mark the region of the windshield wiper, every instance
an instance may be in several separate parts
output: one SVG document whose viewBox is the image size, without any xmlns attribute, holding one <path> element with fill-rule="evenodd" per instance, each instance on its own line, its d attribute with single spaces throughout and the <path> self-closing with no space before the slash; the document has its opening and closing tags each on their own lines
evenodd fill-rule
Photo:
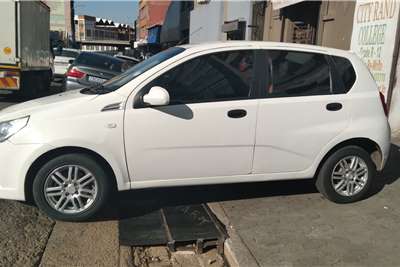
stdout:
<svg viewBox="0 0 400 267">
<path fill-rule="evenodd" d="M 111 92 L 107 87 L 105 87 L 101 84 L 99 84 L 97 85 L 82 89 L 80 92 L 84 94 L 105 94 Z"/>
</svg>

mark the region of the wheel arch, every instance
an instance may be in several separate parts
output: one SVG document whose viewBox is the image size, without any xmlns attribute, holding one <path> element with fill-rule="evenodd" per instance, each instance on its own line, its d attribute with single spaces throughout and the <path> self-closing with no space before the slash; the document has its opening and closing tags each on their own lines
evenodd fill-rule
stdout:
<svg viewBox="0 0 400 267">
<path fill-rule="evenodd" d="M 378 144 L 374 141 L 368 138 L 354 138 L 343 141 L 336 145 L 327 152 L 320 162 L 316 171 L 315 176 L 317 176 L 322 166 L 327 159 L 334 153 L 340 149 L 347 146 L 356 146 L 360 147 L 369 153 L 370 156 L 378 171 L 382 170 L 383 166 L 383 153 L 381 149 Z"/>
<path fill-rule="evenodd" d="M 32 187 L 34 179 L 36 175 L 42 166 L 50 159 L 63 155 L 73 153 L 79 153 L 88 155 L 96 159 L 105 170 L 108 176 L 110 176 L 115 190 L 117 190 L 117 182 L 115 173 L 113 169 L 106 159 L 96 152 L 92 150 L 86 148 L 73 146 L 68 146 L 64 147 L 61 147 L 48 151 L 37 158 L 31 165 L 28 170 L 26 174 L 24 186 L 25 200 L 33 204 L 33 194 Z"/>
</svg>

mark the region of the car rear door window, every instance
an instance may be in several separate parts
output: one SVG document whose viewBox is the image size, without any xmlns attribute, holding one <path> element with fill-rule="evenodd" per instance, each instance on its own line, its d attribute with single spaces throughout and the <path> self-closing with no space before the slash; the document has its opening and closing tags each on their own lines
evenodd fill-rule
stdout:
<svg viewBox="0 0 400 267">
<path fill-rule="evenodd" d="M 270 97 L 292 97 L 299 96 L 322 95 L 332 94 L 331 85 L 331 81 L 330 68 L 325 56 L 323 54 L 303 52 L 279 50 L 272 50 L 268 52 L 270 63 L 271 82 L 267 89 L 268 90 L 267 95 Z"/>
<path fill-rule="evenodd" d="M 175 104 L 222 101 L 245 99 L 250 98 L 253 79 L 253 72 L 254 52 L 250 50 L 234 51 L 215 53 L 198 57 L 181 64 L 165 73 L 152 82 L 148 87 L 156 86 L 160 86 L 166 89 L 170 95 L 170 103 Z"/>
</svg>

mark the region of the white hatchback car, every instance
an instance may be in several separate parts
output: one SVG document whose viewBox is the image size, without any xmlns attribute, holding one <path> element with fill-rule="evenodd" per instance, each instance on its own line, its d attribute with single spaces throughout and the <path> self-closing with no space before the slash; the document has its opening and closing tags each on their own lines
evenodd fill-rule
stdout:
<svg viewBox="0 0 400 267">
<path fill-rule="evenodd" d="M 0 197 L 5 199 L 28 200 L 33 198 L 36 204 L 51 217 L 62 220 L 84 220 L 94 215 L 105 203 L 113 190 L 128 190 L 137 188 L 315 178 L 317 187 L 326 198 L 339 203 L 353 202 L 365 197 L 378 171 L 382 170 L 388 157 L 390 146 L 390 131 L 385 112 L 385 105 L 367 68 L 354 53 L 314 46 L 263 42 L 223 42 L 218 43 L 176 47 L 168 49 L 138 64 L 126 72 L 98 86 L 38 99 L 13 106 L 0 112 Z"/>
</svg>

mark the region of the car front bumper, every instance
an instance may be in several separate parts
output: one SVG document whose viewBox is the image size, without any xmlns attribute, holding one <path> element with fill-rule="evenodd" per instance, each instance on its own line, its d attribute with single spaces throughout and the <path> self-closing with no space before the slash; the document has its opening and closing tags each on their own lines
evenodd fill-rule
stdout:
<svg viewBox="0 0 400 267">
<path fill-rule="evenodd" d="M 14 144 L 9 141 L 0 143 L 0 165 L 1 163 L 0 172 L 0 199 L 25 200 L 25 182 L 28 171 L 33 162 L 40 156 L 40 152 L 45 151 L 44 145 L 40 144 L 24 144 L 18 145 Z"/>
</svg>

